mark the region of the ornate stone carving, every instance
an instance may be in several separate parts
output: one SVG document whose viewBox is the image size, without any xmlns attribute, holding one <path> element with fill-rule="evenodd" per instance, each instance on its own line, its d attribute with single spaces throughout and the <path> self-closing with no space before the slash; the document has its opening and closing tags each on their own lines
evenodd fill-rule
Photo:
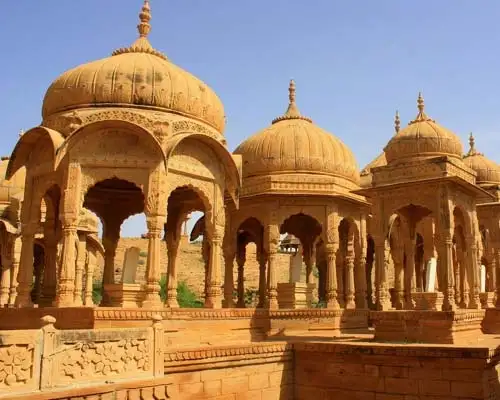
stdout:
<svg viewBox="0 0 500 400">
<path fill-rule="evenodd" d="M 183 132 L 189 133 L 195 132 L 198 133 L 205 134 L 219 141 L 223 138 L 221 135 L 210 129 L 198 123 L 192 121 L 182 120 L 180 121 L 176 121 L 172 123 L 172 133 L 174 134 L 185 133 Z"/>
<path fill-rule="evenodd" d="M 134 372 L 146 372 L 150 369 L 149 348 L 150 344 L 148 339 L 130 339 L 110 342 L 87 342 L 89 343 L 80 342 L 73 345 L 66 345 L 65 349 L 61 350 L 60 360 L 59 375 L 66 378 L 77 380 L 84 378 L 89 378 L 104 377 Z"/>
<path fill-rule="evenodd" d="M 33 365 L 34 345 L 14 345 L 16 344 L 0 348 L 0 387 L 5 386 L 9 387 L 27 384 L 28 381 L 32 378 L 33 370 Z"/>
</svg>

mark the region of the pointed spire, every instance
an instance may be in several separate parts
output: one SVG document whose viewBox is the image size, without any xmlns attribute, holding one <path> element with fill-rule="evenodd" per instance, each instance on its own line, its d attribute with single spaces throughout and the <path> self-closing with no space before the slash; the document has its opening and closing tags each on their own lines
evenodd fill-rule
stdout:
<svg viewBox="0 0 500 400">
<path fill-rule="evenodd" d="M 144 0 L 144 3 L 141 11 L 139 15 L 140 22 L 138 26 L 137 26 L 140 38 L 141 37 L 142 37 L 146 38 L 148 35 L 151 29 L 150 21 L 151 19 L 151 10 L 149 2 L 149 0 Z"/>
<path fill-rule="evenodd" d="M 273 120 L 273 123 L 283 120 L 288 119 L 302 119 L 307 121 L 312 122 L 309 118 L 302 116 L 296 104 L 296 88 L 295 83 L 293 79 L 291 79 L 289 85 L 289 104 L 287 109 L 284 115 Z"/>
<path fill-rule="evenodd" d="M 400 121 L 399 112 L 400 111 L 396 110 L 395 118 L 394 122 L 395 126 L 395 130 L 396 134 L 399 133 L 400 129 L 401 122 Z"/>
<path fill-rule="evenodd" d="M 435 122 L 430 118 L 429 118 L 425 112 L 425 106 L 424 99 L 422 95 L 422 92 L 419 92 L 417 102 L 418 113 L 415 119 L 408 124 L 412 124 L 418 122 L 426 121 L 430 121 Z"/>
<path fill-rule="evenodd" d="M 478 152 L 475 146 L 475 139 L 472 132 L 469 135 L 469 150 L 467 154 L 466 153 L 466 157 L 469 156 L 478 155 L 482 155 L 482 153 Z"/>
<path fill-rule="evenodd" d="M 139 14 L 139 23 L 137 27 L 139 35 L 138 39 L 128 48 L 122 48 L 114 51 L 111 55 L 117 55 L 127 53 L 145 53 L 155 55 L 162 58 L 166 60 L 166 56 L 153 48 L 148 39 L 148 36 L 151 30 L 151 9 L 149 0 L 144 0 L 144 2 L 140 13 Z"/>
</svg>

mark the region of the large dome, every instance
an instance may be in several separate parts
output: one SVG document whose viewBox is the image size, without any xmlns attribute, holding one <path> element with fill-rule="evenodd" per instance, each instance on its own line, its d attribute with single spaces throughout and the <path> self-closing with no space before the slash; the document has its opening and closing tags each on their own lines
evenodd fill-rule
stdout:
<svg viewBox="0 0 500 400">
<path fill-rule="evenodd" d="M 145 1 L 140 17 L 139 32 L 140 36 L 131 47 L 117 50 L 110 57 L 85 64 L 72 69 L 64 73 L 51 84 L 44 98 L 42 114 L 44 119 L 56 113 L 81 108 L 101 106 L 122 106 L 163 110 L 194 118 L 210 125 L 222 133 L 225 125 L 224 107 L 215 92 L 203 82 L 174 64 L 152 47 L 147 38 L 151 28 L 149 22 L 151 18 L 149 2 Z"/>
<path fill-rule="evenodd" d="M 359 185 L 359 170 L 353 153 L 341 140 L 316 125 L 308 118 L 301 115 L 297 108 L 295 101 L 295 83 L 291 81 L 289 91 L 290 103 L 288 109 L 284 115 L 275 119 L 271 125 L 248 139 L 238 146 L 234 153 L 242 155 L 243 163 L 243 178 L 266 175 L 293 173 L 319 174 L 337 176 Z"/>
<path fill-rule="evenodd" d="M 463 147 L 459 137 L 449 130 L 443 127 L 427 116 L 424 110 L 424 101 L 420 93 L 418 99 L 418 107 L 419 111 L 417 117 L 391 139 L 384 149 L 387 161 L 389 164 L 414 158 L 438 156 L 448 156 L 461 158 L 463 153 Z"/>
<path fill-rule="evenodd" d="M 476 182 L 479 185 L 496 185 L 500 184 L 500 167 L 498 164 L 484 156 L 484 154 L 478 152 L 475 147 L 475 141 L 473 136 L 471 133 L 469 140 L 470 148 L 467 154 L 465 155 L 463 160 L 466 165 L 475 171 L 477 175 Z"/>
</svg>

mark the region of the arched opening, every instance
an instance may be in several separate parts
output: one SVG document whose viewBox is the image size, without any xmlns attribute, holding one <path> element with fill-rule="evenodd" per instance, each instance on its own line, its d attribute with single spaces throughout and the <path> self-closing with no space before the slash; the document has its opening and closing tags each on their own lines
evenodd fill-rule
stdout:
<svg viewBox="0 0 500 400">
<path fill-rule="evenodd" d="M 302 213 L 298 213 L 290 216 L 284 220 L 280 227 L 280 233 L 283 239 L 281 243 L 281 251 L 288 254 L 288 282 L 279 282 L 284 279 L 278 275 L 278 303 L 280 308 L 301 308 L 312 307 L 314 303 L 319 303 L 318 298 L 318 287 L 322 285 L 321 279 L 326 278 L 326 274 L 321 272 L 320 263 L 317 263 L 317 248 L 322 232 L 322 226 L 314 217 Z M 299 296 L 299 292 L 305 293 L 305 296 Z M 326 263 L 323 263 L 323 269 L 326 270 Z M 294 239 L 298 239 L 298 244 Z"/>
<path fill-rule="evenodd" d="M 209 277 L 210 269 L 210 246 L 208 238 L 211 233 L 209 224 L 210 218 L 206 216 L 210 205 L 201 192 L 197 188 L 187 185 L 178 187 L 170 193 L 167 205 L 167 221 L 165 227 L 165 237 L 168 261 L 167 274 L 161 281 L 162 290 L 160 294 L 168 307 L 200 307 L 204 305 L 210 308 L 212 299 L 208 289 L 210 285 Z M 201 237 L 201 254 L 203 262 L 201 270 L 198 270 L 197 265 L 190 265 L 190 271 L 176 271 L 179 264 L 179 251 L 187 224 L 188 216 L 193 213 L 202 215 L 196 224 L 190 237 L 192 242 Z M 196 274 L 199 278 L 190 281 L 198 283 L 199 287 L 189 287 L 185 278 L 187 273 Z M 200 293 L 204 294 L 204 302 L 196 295 Z"/>
<path fill-rule="evenodd" d="M 59 212 L 61 197 L 61 192 L 58 185 L 52 185 L 43 195 L 40 202 L 39 220 L 40 226 L 36 235 L 37 239 L 34 244 L 33 251 L 33 280 L 30 294 L 32 302 L 40 307 L 47 307 L 52 306 L 56 298 L 56 294 L 57 278 L 59 273 L 58 268 L 58 260 L 57 256 L 58 248 L 58 244 L 61 239 L 61 224 L 59 218 Z"/>
<path fill-rule="evenodd" d="M 102 272 L 95 270 L 93 279 L 87 278 L 87 282 L 94 281 L 94 300 L 99 297 L 95 283 L 101 281 L 101 293 L 102 297 L 100 302 L 101 306 L 123 306 L 122 296 L 123 288 L 117 287 L 117 282 L 121 280 L 122 264 L 117 263 L 117 249 L 120 241 L 122 225 L 131 216 L 143 213 L 145 201 L 143 192 L 137 185 L 124 179 L 110 178 L 98 182 L 89 189 L 84 197 L 83 207 L 91 211 L 100 218 L 102 225 L 102 242 L 104 249 L 104 256 Z M 87 253 L 87 238 L 85 232 L 79 232 L 78 238 L 77 275 L 75 281 L 78 286 L 83 279 L 83 270 L 85 266 L 85 257 Z M 136 298 L 135 302 L 138 306 L 141 302 L 140 295 L 140 286 L 136 290 Z M 78 275 L 82 270 L 82 280 Z M 76 287 L 75 292 L 79 293 L 80 289 Z M 98 278 L 101 273 L 102 279 Z"/>
<path fill-rule="evenodd" d="M 264 235 L 264 228 L 261 222 L 257 218 L 251 217 L 242 222 L 237 231 L 237 239 L 236 258 L 237 270 L 232 282 L 237 281 L 236 298 L 236 305 L 238 308 L 253 307 L 257 307 L 261 308 L 265 306 L 266 302 L 267 281 L 266 276 L 267 257 L 265 253 L 263 245 Z"/>
<path fill-rule="evenodd" d="M 389 272 L 393 277 L 393 284 L 390 290 L 392 306 L 399 310 L 425 307 L 428 296 L 418 295 L 417 292 L 422 292 L 427 282 L 427 269 L 429 265 L 434 269 L 430 272 L 432 276 L 436 276 L 436 264 L 427 264 L 425 259 L 424 250 L 425 242 L 434 243 L 433 233 L 428 234 L 426 229 L 421 229 L 425 221 L 430 222 L 432 218 L 432 212 L 424 206 L 410 204 L 399 209 L 391 216 L 388 235 L 388 247 L 386 247 L 386 262 L 389 266 Z M 389 283 L 392 277 L 388 275 Z M 426 232 L 429 236 L 422 234 Z"/>
</svg>

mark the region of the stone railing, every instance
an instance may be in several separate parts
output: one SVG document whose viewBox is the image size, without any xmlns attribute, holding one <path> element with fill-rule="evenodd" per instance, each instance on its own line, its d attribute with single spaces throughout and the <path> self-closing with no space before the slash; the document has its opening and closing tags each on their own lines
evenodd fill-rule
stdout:
<svg viewBox="0 0 500 400">
<path fill-rule="evenodd" d="M 0 399 L 5 399 L 26 393 L 34 393 L 52 392 L 78 386 L 116 383 L 125 380 L 141 380 L 164 376 L 164 337 L 161 317 L 153 315 L 151 327 L 125 329 L 57 330 L 54 326 L 56 319 L 51 316 L 46 316 L 41 319 L 41 328 L 37 330 L 11 331 L 0 331 Z"/>
</svg>

